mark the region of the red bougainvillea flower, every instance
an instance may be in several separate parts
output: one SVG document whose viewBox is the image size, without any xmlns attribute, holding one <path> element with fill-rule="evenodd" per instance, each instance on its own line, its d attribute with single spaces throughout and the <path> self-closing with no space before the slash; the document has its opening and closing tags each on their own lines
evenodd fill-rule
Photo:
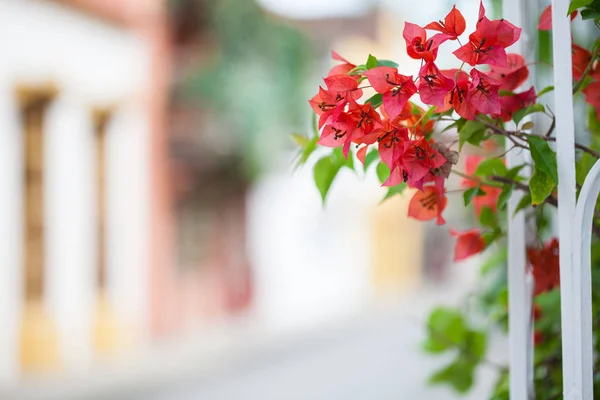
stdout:
<svg viewBox="0 0 600 400">
<path fill-rule="evenodd" d="M 530 105 L 535 104 L 537 97 L 534 87 L 532 86 L 528 91 L 522 92 L 514 95 L 504 96 L 499 96 L 501 107 L 501 112 L 498 116 L 497 114 L 491 115 L 495 118 L 500 118 L 504 121 L 510 121 L 512 117 L 513 113 Z"/>
<path fill-rule="evenodd" d="M 369 144 L 358 149 L 356 153 L 357 157 L 364 166 L 365 160 L 369 146 Z"/>
<path fill-rule="evenodd" d="M 424 178 L 433 169 L 437 169 L 446 163 L 446 159 L 437 151 L 432 148 L 425 138 L 417 140 L 404 141 L 404 150 L 402 154 L 402 164 L 409 178 L 414 181 L 418 181 Z"/>
<path fill-rule="evenodd" d="M 501 192 L 500 188 L 484 185 L 479 185 L 479 183 L 473 180 L 465 178 L 461 181 L 461 186 L 471 188 L 478 186 L 480 186 L 481 190 L 485 192 L 485 194 L 480 196 L 475 196 L 472 201 L 474 208 L 475 215 L 479 216 L 483 208 L 487 207 L 495 212 L 497 207 L 497 202 Z M 480 163 L 486 159 L 484 157 L 476 155 L 468 155 L 465 160 L 465 173 L 470 176 L 474 175 Z"/>
<path fill-rule="evenodd" d="M 444 21 L 433 22 L 429 24 L 424 27 L 426 29 L 435 30 L 440 32 L 449 36 L 449 39 L 454 40 L 464 32 L 466 28 L 466 23 L 464 17 L 456 7 L 457 6 L 453 6 L 452 10 L 449 12 Z"/>
<path fill-rule="evenodd" d="M 334 51 L 331 52 L 333 60 L 341 61 L 341 64 L 336 65 L 329 71 L 328 76 L 339 75 L 346 75 L 357 66 L 355 64 L 351 63 Z M 359 74 L 352 77 L 355 79 L 359 79 L 360 78 Z"/>
<path fill-rule="evenodd" d="M 452 229 L 450 231 L 451 235 L 457 238 L 457 239 L 454 251 L 454 260 L 455 262 L 463 260 L 484 250 L 486 246 L 485 241 L 481 235 L 480 231 L 477 229 L 473 229 L 463 232 L 459 232 Z"/>
<path fill-rule="evenodd" d="M 351 141 L 357 141 L 368 135 L 381 125 L 381 117 L 377 111 L 372 107 L 371 103 L 359 104 L 352 100 L 349 104 L 348 114 L 350 121 L 350 126 L 348 130 L 348 138 L 344 141 L 343 154 L 347 157 L 350 147 Z"/>
<path fill-rule="evenodd" d="M 444 100 L 447 94 L 451 91 L 454 86 L 454 80 L 444 75 L 433 62 L 428 62 L 419 70 L 419 83 L 418 90 L 422 102 L 426 104 L 442 107 L 444 106 Z"/>
<path fill-rule="evenodd" d="M 600 115 L 600 80 L 596 80 L 589 84 L 583 91 L 585 97 L 585 101 L 593 107 L 595 108 L 597 115 Z"/>
<path fill-rule="evenodd" d="M 500 113 L 501 107 L 498 96 L 499 87 L 499 83 L 494 80 L 487 75 L 474 68 L 470 73 L 472 80 L 471 87 L 469 91 L 469 101 L 472 109 L 474 109 L 483 114 L 495 114 Z"/>
<path fill-rule="evenodd" d="M 334 75 L 324 79 L 327 89 L 326 90 L 319 86 L 319 91 L 309 102 L 312 108 L 319 117 L 318 126 L 320 130 L 326 123 L 335 121 L 344 110 L 345 106 L 349 100 L 358 100 L 362 95 L 362 89 L 358 89 L 358 81 L 347 75 Z"/>
<path fill-rule="evenodd" d="M 488 75 L 493 79 L 500 83 L 499 90 L 512 91 L 519 87 L 529 76 L 529 71 L 525 63 L 524 57 L 518 54 L 510 53 L 507 56 L 508 65 L 505 67 L 491 66 Z"/>
<path fill-rule="evenodd" d="M 552 6 L 550 5 L 545 8 L 541 15 L 539 23 L 537 27 L 538 30 L 551 30 L 552 28 Z M 572 12 L 570 16 L 571 20 L 575 19 L 578 13 L 576 9 L 575 11 Z"/>
<path fill-rule="evenodd" d="M 406 21 L 404 28 L 403 35 L 406 42 L 407 50 L 407 54 L 414 59 L 422 59 L 426 61 L 433 61 L 436 59 L 439 46 L 445 41 L 451 38 L 451 36 L 446 34 L 437 34 L 427 40 L 427 34 L 424 28 Z"/>
<path fill-rule="evenodd" d="M 359 89 L 357 80 L 347 75 L 333 75 L 325 78 L 324 81 L 327 87 L 328 92 L 338 100 L 358 100 L 362 95 L 362 89 Z"/>
<path fill-rule="evenodd" d="M 573 78 L 576 80 L 580 80 L 582 77 L 584 72 L 592 58 L 592 55 L 590 51 L 572 42 L 572 68 Z"/>
<path fill-rule="evenodd" d="M 454 85 L 450 92 L 447 93 L 444 99 L 444 106 L 436 108 L 436 112 L 443 112 L 453 108 L 461 117 L 470 120 L 474 120 L 476 110 L 473 108 L 469 98 L 471 91 L 471 85 L 470 76 L 462 70 L 450 70 L 441 72 L 447 76 L 452 76 L 454 80 Z"/>
<path fill-rule="evenodd" d="M 475 31 L 469 35 L 469 42 L 452 53 L 456 56 L 456 57 L 472 66 L 480 64 L 486 64 L 502 66 L 507 66 L 507 57 L 505 49 L 517 41 L 520 37 L 521 29 L 516 27 L 506 20 L 489 20 L 485 15 L 485 10 L 482 3 L 480 3 L 479 19 Z"/>
<path fill-rule="evenodd" d="M 383 122 L 383 126 L 372 133 L 377 135 L 378 148 L 381 160 L 390 168 L 390 170 L 394 168 L 394 164 L 402 157 L 404 150 L 404 143 L 408 138 L 408 129 L 404 126 L 393 126 L 388 119 Z"/>
<path fill-rule="evenodd" d="M 341 102 L 346 100 L 340 96 L 336 98 L 336 96 L 323 89 L 322 87 L 319 87 L 319 91 L 313 98 L 309 100 L 309 103 L 314 112 L 319 116 L 332 110 Z"/>
<path fill-rule="evenodd" d="M 436 219 L 438 225 L 442 225 L 446 222 L 441 215 L 447 204 L 447 197 L 434 186 L 427 186 L 421 191 L 417 191 L 410 201 L 408 209 L 408 216 L 423 221 L 427 221 Z"/>
<path fill-rule="evenodd" d="M 560 285 L 559 258 L 559 244 L 558 239 L 554 238 L 550 242 L 546 243 L 542 249 L 536 248 L 528 248 L 527 251 L 528 260 L 532 267 L 535 284 L 535 295 L 537 295 L 552 290 Z"/>
<path fill-rule="evenodd" d="M 336 147 L 344 145 L 347 140 L 350 144 L 352 133 L 355 127 L 355 122 L 347 113 L 343 112 L 338 116 L 336 117 L 334 121 L 325 125 L 321 132 L 321 136 L 317 143 L 320 145 L 328 147 Z"/>
<path fill-rule="evenodd" d="M 382 97 L 385 108 L 391 119 L 393 119 L 402 112 L 404 107 L 408 101 L 417 91 L 412 76 L 407 76 L 399 74 L 396 68 L 381 66 L 369 70 L 364 73 L 374 90 L 383 95 Z"/>
</svg>

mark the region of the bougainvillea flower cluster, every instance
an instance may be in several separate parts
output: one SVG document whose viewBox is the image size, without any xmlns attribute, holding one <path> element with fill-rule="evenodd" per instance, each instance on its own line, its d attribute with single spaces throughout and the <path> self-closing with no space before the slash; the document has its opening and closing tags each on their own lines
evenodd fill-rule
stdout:
<svg viewBox="0 0 600 400">
<path fill-rule="evenodd" d="M 522 30 L 505 20 L 491 20 L 486 17 L 484 6 L 480 3 L 480 9 L 474 32 L 470 33 L 464 45 L 460 40 L 466 29 L 466 21 L 455 6 L 442 21 L 432 22 L 423 27 L 406 21 L 403 33 L 408 56 L 421 62 L 421 67 L 413 75 L 405 74 L 392 62 L 369 61 L 364 65 L 355 65 L 333 51 L 332 56 L 339 63 L 330 70 L 318 92 L 309 102 L 317 117 L 320 136 L 318 144 L 328 147 L 341 147 L 344 156 L 348 157 L 351 147 L 358 147 L 357 156 L 362 162 L 370 148 L 376 148 L 381 160 L 390 170 L 389 176 L 383 185 L 392 187 L 403 183 L 418 190 L 409 205 L 409 215 L 420 220 L 436 220 L 439 225 L 445 222 L 442 215 L 447 203 L 445 184 L 451 169 L 458 162 L 458 153 L 431 137 L 437 121 L 431 115 L 454 112 L 466 120 L 474 120 L 480 115 L 488 115 L 497 118 L 509 118 L 514 112 L 535 100 L 534 89 L 520 93 L 512 92 L 526 80 L 529 72 L 522 57 L 516 54 L 507 54 L 506 49 L 519 39 Z M 454 55 L 463 66 L 459 69 L 442 70 L 436 63 L 440 46 L 455 46 Z M 419 102 L 430 108 L 431 112 L 416 103 Z M 491 189 L 490 197 L 497 194 Z M 374 95 L 363 101 L 368 94 Z"/>
</svg>

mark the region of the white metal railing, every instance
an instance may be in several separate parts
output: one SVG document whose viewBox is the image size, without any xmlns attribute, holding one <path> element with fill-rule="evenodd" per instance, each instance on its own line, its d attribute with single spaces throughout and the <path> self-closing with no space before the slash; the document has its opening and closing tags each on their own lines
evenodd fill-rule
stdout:
<svg viewBox="0 0 600 400">
<path fill-rule="evenodd" d="M 554 86 L 556 127 L 556 145 L 559 183 L 558 188 L 558 220 L 560 251 L 560 274 L 563 369 L 563 394 L 565 400 L 593 400 L 593 361 L 591 275 L 591 244 L 592 226 L 597 198 L 600 193 L 600 159 L 586 176 L 578 201 L 576 199 L 575 150 L 571 40 L 570 20 L 567 16 L 570 0 L 552 0 Z M 509 220 L 508 239 L 509 316 L 510 374 L 510 400 L 524 400 L 534 398 L 533 390 L 531 326 L 531 295 L 526 272 L 525 247 L 525 216 L 521 213 Z M 530 0 L 504 0 L 503 17 L 526 29 L 531 23 L 524 17 L 524 9 Z M 523 163 L 525 155 L 517 153 L 506 157 L 509 166 Z M 508 211 L 511 217 L 518 200 L 511 196 Z M 515 50 L 525 53 L 523 47 Z"/>
<path fill-rule="evenodd" d="M 594 169 L 587 178 L 580 199 L 580 204 L 576 203 L 575 145 L 574 125 L 571 38 L 570 19 L 567 15 L 570 0 L 552 0 L 553 52 L 555 98 L 558 177 L 559 177 L 558 192 L 559 204 L 558 208 L 560 253 L 559 260 L 560 264 L 561 316 L 563 367 L 563 395 L 565 400 L 593 400 L 592 368 L 590 262 L 589 263 L 591 220 L 600 183 L 597 178 L 600 167 Z M 581 264 L 582 254 L 586 254 L 587 265 Z M 588 227 L 587 235 L 582 229 Z"/>
<path fill-rule="evenodd" d="M 509 340 L 510 398 L 514 400 L 525 400 L 533 398 L 533 353 L 531 312 L 532 300 L 532 278 L 527 276 L 526 259 L 526 226 L 525 213 L 522 211 L 515 215 L 514 214 L 520 200 L 519 195 L 515 192 L 511 196 L 508 202 L 507 212 L 509 216 L 508 227 L 508 276 Z M 525 0 L 503 0 L 503 17 L 520 27 L 524 27 L 522 36 L 526 36 L 529 23 L 526 19 Z M 517 152 L 512 151 L 507 153 L 506 159 L 508 168 L 523 164 L 530 156 L 522 151 Z M 533 60 L 527 58 L 526 41 L 523 37 L 510 50 L 524 55 L 529 63 Z M 506 149 L 510 148 L 509 142 Z"/>
</svg>

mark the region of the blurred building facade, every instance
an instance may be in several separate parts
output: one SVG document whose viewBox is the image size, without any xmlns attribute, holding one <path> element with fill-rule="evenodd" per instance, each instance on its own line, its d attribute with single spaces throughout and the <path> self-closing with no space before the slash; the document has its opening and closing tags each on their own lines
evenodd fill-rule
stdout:
<svg viewBox="0 0 600 400">
<path fill-rule="evenodd" d="M 170 102 L 170 84 L 177 60 L 172 21 L 167 17 L 165 1 L 157 0 L 4 0 L 0 5 L 0 33 L 4 55 L 0 68 L 0 269 L 0 320 L 5 321 L 0 336 L 0 381 L 10 383 L 24 376 L 66 371 L 82 371 L 99 359 L 169 337 L 214 318 L 248 308 L 251 297 L 251 278 L 244 245 L 245 187 L 243 180 L 227 173 L 227 163 L 212 155 L 201 154 L 194 138 L 177 129 L 187 114 Z"/>
</svg>

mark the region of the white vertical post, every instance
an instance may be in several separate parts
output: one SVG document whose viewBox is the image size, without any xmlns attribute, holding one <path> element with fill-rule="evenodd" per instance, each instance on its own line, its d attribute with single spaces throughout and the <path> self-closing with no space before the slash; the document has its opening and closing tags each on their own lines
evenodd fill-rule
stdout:
<svg viewBox="0 0 600 400">
<path fill-rule="evenodd" d="M 592 228 L 597 198 L 600 192 L 600 161 L 597 161 L 586 177 L 577 202 L 575 218 L 575 228 L 573 232 L 573 246 L 574 254 L 573 258 L 574 272 L 574 289 L 579 288 L 579 299 L 580 324 L 574 327 L 576 336 L 580 343 L 576 347 L 581 356 L 576 362 L 581 363 L 582 399 L 593 400 L 593 362 L 594 354 L 593 343 L 591 279 L 591 246 Z"/>
<path fill-rule="evenodd" d="M 559 180 L 558 189 L 559 204 L 558 209 L 560 256 L 561 304 L 563 371 L 563 394 L 565 400 L 582 400 L 581 341 L 581 336 L 577 334 L 577 325 L 580 330 L 581 314 L 579 288 L 574 280 L 573 249 L 573 233 L 576 201 L 573 100 L 572 93 L 572 65 L 570 20 L 567 15 L 570 0 L 552 0 L 553 52 L 557 143 L 558 176 Z"/>
<path fill-rule="evenodd" d="M 520 200 L 519 194 L 513 193 L 508 203 L 508 272 L 509 316 L 509 356 L 510 396 L 511 400 L 527 400 L 532 391 L 530 360 L 528 346 L 531 342 L 531 310 L 527 308 L 531 303 L 526 277 L 526 227 L 525 216 L 523 212 L 513 215 Z M 523 17 L 524 5 L 522 0 L 503 0 L 503 17 L 517 26 L 527 28 L 527 23 Z M 524 152 L 511 151 L 506 155 L 508 168 L 523 164 L 526 156 Z M 511 50 L 524 54 L 521 44 L 516 44 Z M 510 148 L 509 142 L 506 149 Z"/>
</svg>

